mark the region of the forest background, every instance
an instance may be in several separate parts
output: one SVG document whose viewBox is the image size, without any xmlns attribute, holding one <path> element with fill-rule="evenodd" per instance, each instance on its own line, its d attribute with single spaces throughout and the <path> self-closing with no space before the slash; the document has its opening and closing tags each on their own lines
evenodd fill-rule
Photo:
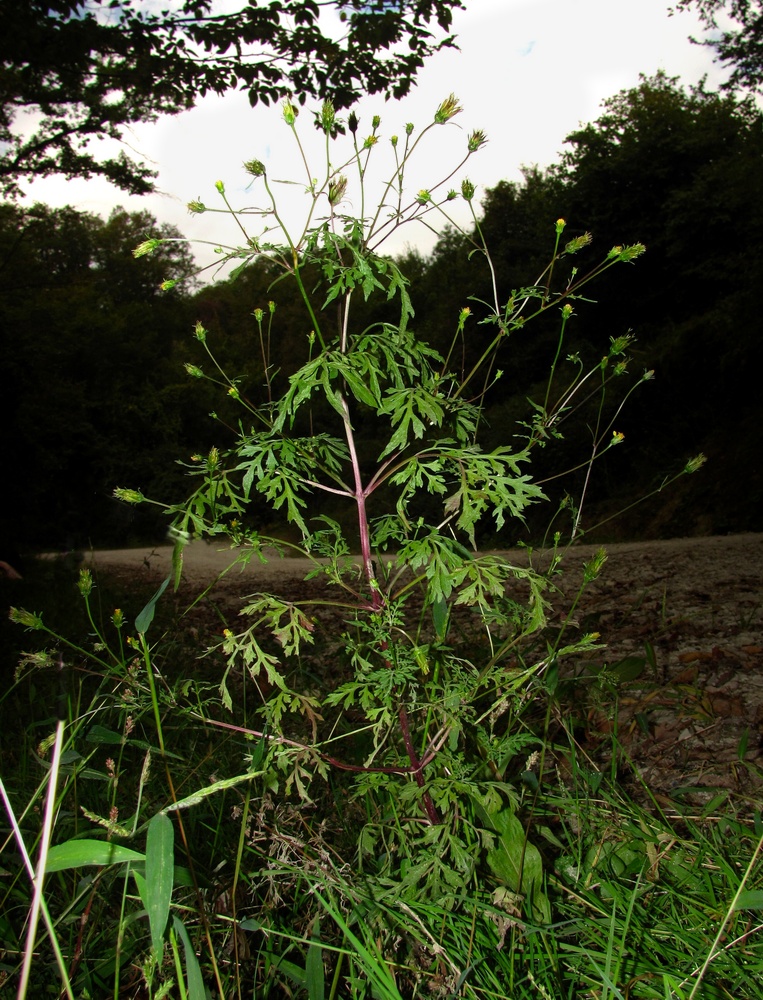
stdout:
<svg viewBox="0 0 763 1000">
<path fill-rule="evenodd" d="M 567 362 L 605 355 L 611 339 L 632 333 L 630 372 L 656 371 L 625 408 L 616 430 L 624 435 L 624 446 L 609 451 L 595 467 L 582 524 L 594 540 L 667 537 L 763 530 L 763 436 L 760 397 L 763 180 L 763 117 L 752 98 L 685 85 L 660 73 L 606 101 L 599 119 L 566 137 L 562 160 L 547 169 L 528 168 L 521 183 L 503 181 L 486 192 L 479 224 L 496 266 L 496 281 L 503 297 L 532 284 L 548 258 L 558 217 L 567 220 L 566 238 L 592 232 L 591 260 L 617 243 L 646 243 L 645 258 L 597 284 L 595 308 L 579 301 L 564 352 Z M 0 206 L 0 423 L 5 471 L 0 523 L 22 551 L 159 543 L 168 527 L 151 509 L 126 507 L 112 497 L 115 485 L 128 485 L 169 504 L 185 494 L 193 457 L 234 441 L 237 421 L 226 387 L 192 378 L 187 367 L 204 363 L 192 330 L 200 320 L 214 338 L 219 362 L 253 405 L 264 399 L 266 381 L 252 312 L 275 302 L 274 351 L 278 378 L 287 378 L 310 323 L 291 296 L 281 297 L 274 269 L 264 256 L 235 277 L 200 285 L 188 245 L 168 242 L 150 257 L 133 258 L 132 250 L 149 236 L 180 237 L 146 213 L 116 209 L 107 220 L 84 212 L 9 201 Z M 415 330 L 444 350 L 461 309 L 469 305 L 473 315 L 461 365 L 477 358 L 485 336 L 479 299 L 487 299 L 490 276 L 467 233 L 448 226 L 428 256 L 411 249 L 396 260 L 411 283 Z M 555 317 L 511 344 L 511 362 L 487 398 L 485 448 L 508 441 L 532 418 L 559 332 Z M 550 480 L 543 487 L 560 504 L 581 485 L 590 451 L 593 414 L 583 409 L 535 459 L 535 475 L 542 481 L 564 468 L 578 469 L 568 479 Z M 513 527 L 478 541 L 504 547 L 542 539 L 548 520 Z M 662 492 L 660 486 L 700 451 L 709 459 L 705 469 Z M 365 305 L 367 324 L 387 320 L 386 303 L 372 300 Z M 378 450 L 372 425 L 357 430 L 368 455 Z M 649 492 L 655 495 L 615 521 L 609 517 Z"/>
</svg>

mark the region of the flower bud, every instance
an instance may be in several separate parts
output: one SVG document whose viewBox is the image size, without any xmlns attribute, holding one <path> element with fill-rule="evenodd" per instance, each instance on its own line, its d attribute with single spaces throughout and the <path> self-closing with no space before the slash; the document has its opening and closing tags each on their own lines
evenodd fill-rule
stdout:
<svg viewBox="0 0 763 1000">
<path fill-rule="evenodd" d="M 298 113 L 298 109 L 288 100 L 283 101 L 283 118 L 287 125 L 294 126 Z"/>
<path fill-rule="evenodd" d="M 207 209 L 203 202 L 199 199 L 191 201 L 187 205 L 187 210 L 192 214 L 203 214 Z"/>
<path fill-rule="evenodd" d="M 215 186 L 218 192 L 223 196 L 225 192 L 224 182 L 220 180 L 215 181 Z"/>
<path fill-rule="evenodd" d="M 207 336 L 207 332 L 201 323 L 197 321 L 194 332 L 197 340 L 201 342 L 205 342 Z"/>
<path fill-rule="evenodd" d="M 466 177 L 461 184 L 461 193 L 463 198 L 469 203 L 473 198 L 475 193 L 475 185 Z"/>
</svg>

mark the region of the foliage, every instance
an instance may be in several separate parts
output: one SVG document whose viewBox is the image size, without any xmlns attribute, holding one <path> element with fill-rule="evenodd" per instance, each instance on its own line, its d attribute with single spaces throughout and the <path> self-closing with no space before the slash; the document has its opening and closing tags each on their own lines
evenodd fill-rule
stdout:
<svg viewBox="0 0 763 1000">
<path fill-rule="evenodd" d="M 302 306 L 301 357 L 278 365 L 278 303 L 267 297 L 253 309 L 252 386 L 217 363 L 212 334 L 200 322 L 194 327 L 200 362 L 188 362 L 188 377 L 238 408 L 234 443 L 194 457 L 188 469 L 196 487 L 188 501 L 161 507 L 172 518 L 173 568 L 155 591 L 108 612 L 89 569 L 80 570 L 76 586 L 86 614 L 85 639 L 69 640 L 39 613 L 14 606 L 11 619 L 28 631 L 29 645 L 15 679 L 2 696 L 6 718 L 27 726 L 20 768 L 4 748 L 2 794 L 23 872 L 3 845 L 3 869 L 18 873 L 3 884 L 3 939 L 19 959 L 4 969 L 21 996 L 53 986 L 52 967 L 66 995 L 231 996 L 389 998 L 441 995 L 565 998 L 580 995 L 651 997 L 747 996 L 761 959 L 745 913 L 761 906 L 753 882 L 763 835 L 736 818 L 728 864 L 719 867 L 717 845 L 621 798 L 614 745 L 610 779 L 582 756 L 573 738 L 553 730 L 559 672 L 572 657 L 598 647 L 600 636 L 580 631 L 574 616 L 580 594 L 605 568 L 604 549 L 585 562 L 578 596 L 549 622 L 555 576 L 566 553 L 558 530 L 544 570 L 530 549 L 522 562 L 474 548 L 481 520 L 518 530 L 526 510 L 545 501 L 530 462 L 561 440 L 565 417 L 592 394 L 595 431 L 586 470 L 623 441 L 615 426 L 629 389 L 610 406 L 609 386 L 627 379 L 627 336 L 599 344 L 592 366 L 564 357 L 569 328 L 593 281 L 642 257 L 642 244 L 617 245 L 592 259 L 588 233 L 566 238 L 563 218 L 549 224 L 550 262 L 535 279 L 503 294 L 478 219 L 465 237 L 490 274 L 491 296 L 473 304 L 486 312 L 478 326 L 467 304 L 454 313 L 452 340 L 442 352 L 417 334 L 414 298 L 399 265 L 376 249 L 390 222 L 445 216 L 456 193 L 403 195 L 407 162 L 421 140 L 462 111 L 451 95 L 420 134 L 390 139 L 393 167 L 377 214 L 344 215 L 344 199 L 368 206 L 367 166 L 380 149 L 381 121 L 374 119 L 371 143 L 349 121 L 351 150 L 342 158 L 331 105 L 320 110 L 327 141 L 325 170 L 306 170 L 307 225 L 298 232 L 248 234 L 240 247 L 221 248 L 243 280 L 276 279 L 265 291 L 296 299 Z M 311 569 L 297 591 L 247 594 L 237 623 L 220 607 L 213 635 L 182 634 L 179 586 L 184 548 L 194 534 L 237 545 L 239 561 L 300 554 Z M 519 440 L 486 446 L 484 402 L 510 362 L 513 343 L 546 316 L 557 324 L 549 374 Z M 256 503 L 286 520 L 291 541 L 264 536 L 246 517 Z M 275 181 L 253 160 L 248 166 L 276 213 Z M 585 489 L 572 506 L 568 534 L 575 535 L 584 523 Z M 162 252 L 167 238 L 157 234 L 135 248 L 138 258 Z M 59 724 L 36 686 L 59 687 Z M 476 130 L 467 136 L 461 169 L 486 139 Z M 141 490 L 124 488 L 116 494 L 133 505 L 147 502 Z M 359 428 L 372 429 L 375 450 L 358 450 Z M 319 511 L 321 493 L 338 506 L 337 518 Z M 472 205 L 475 187 L 463 177 L 460 194 Z M 350 168 L 355 169 L 361 193 L 350 194 Z M 375 296 L 387 318 L 373 319 Z"/>
<path fill-rule="evenodd" d="M 184 419 L 179 375 L 173 379 L 172 344 L 184 336 L 191 323 L 183 307 L 183 293 L 192 283 L 193 260 L 171 227 L 160 227 L 167 241 L 151 263 L 134 262 L 129 249 L 157 226 L 150 214 L 115 210 L 107 221 L 69 208 L 55 210 L 39 205 L 26 209 L 7 204 L 0 207 L 0 347 L 4 360 L 0 406 L 3 451 L 10 474 L 4 486 L 0 516 L 4 536 L 17 538 L 17 546 L 73 547 L 128 537 L 133 529 L 108 496 L 123 468 L 131 466 L 138 481 L 163 491 L 172 478 L 172 464 L 182 444 Z M 162 294 L 159 285 L 170 277 L 177 282 L 176 290 Z M 138 528 L 140 534 L 152 530 L 148 523 Z"/>
<path fill-rule="evenodd" d="M 493 840 L 467 892 L 453 902 L 419 897 L 413 881 L 405 897 L 393 880 L 372 878 L 379 855 L 366 854 L 359 872 L 351 839 L 368 825 L 367 801 L 353 802 L 341 771 L 310 808 L 274 791 L 267 770 L 267 740 L 199 721 L 199 708 L 214 715 L 214 681 L 200 662 L 190 677 L 196 630 L 173 615 L 164 597 L 144 634 L 135 625 L 146 617 L 141 594 L 121 594 L 115 611 L 110 580 L 84 570 L 77 579 L 76 598 L 86 611 L 81 643 L 55 632 L 44 615 L 14 609 L 29 653 L 0 698 L 4 734 L 0 770 L 0 793 L 13 837 L 0 847 L 3 871 L 0 923 L 4 948 L 0 984 L 19 995 L 24 954 L 30 955 L 27 995 L 106 996 L 232 996 L 390 998 L 437 995 L 537 997 L 630 996 L 637 1000 L 735 997 L 756 1000 L 763 964 L 760 936 L 760 818 L 719 795 L 699 811 L 676 800 L 662 809 L 631 771 L 616 736 L 602 742 L 594 759 L 582 751 L 578 740 L 548 722 L 569 718 L 567 695 L 559 702 L 550 682 L 533 685 L 506 708 L 514 741 L 506 740 L 506 782 L 516 797 L 515 812 L 502 811 L 482 829 Z M 539 866 L 552 920 L 533 919 L 508 884 L 517 875 L 502 870 L 524 843 Z M 27 916 L 37 889 L 42 906 L 37 939 L 25 937 Z M 57 727 L 49 706 L 58 697 L 64 722 Z M 48 601 L 70 595 L 47 581 Z M 326 645 L 316 651 L 316 667 L 332 653 Z M 598 697 L 617 698 L 609 681 Z M 506 834 L 521 821 L 522 837 Z M 507 862 L 493 855 L 504 843 Z M 30 876 L 45 868 L 45 881 Z"/>
<path fill-rule="evenodd" d="M 699 43 L 712 48 L 716 54 L 716 60 L 731 70 L 728 80 L 722 85 L 725 90 L 746 89 L 759 92 L 763 87 L 763 5 L 760 0 L 680 0 L 676 6 L 678 10 L 693 9 L 700 17 L 709 35 Z"/>
<path fill-rule="evenodd" d="M 285 378 L 270 356 L 279 311 L 274 301 L 253 311 L 259 334 L 264 396 L 258 403 L 218 364 L 206 329 L 198 323 L 195 334 L 215 369 L 214 381 L 244 408 L 236 442 L 228 451 L 215 447 L 191 471 L 199 483 L 188 502 L 168 507 L 176 538 L 228 535 L 247 559 L 284 547 L 246 524 L 246 510 L 257 502 L 284 516 L 296 539 L 288 546 L 313 564 L 309 577 L 330 585 L 301 600 L 266 592 L 251 594 L 242 610 L 248 626 L 226 631 L 217 649 L 227 661 L 220 688 L 222 705 L 233 712 L 230 678 L 242 674 L 260 697 L 258 738 L 269 740 L 269 789 L 312 801 L 312 781 L 333 768 L 350 769 L 369 816 L 358 843 L 358 859 L 385 898 L 456 908 L 483 866 L 539 920 L 550 918 L 539 853 L 516 816 L 517 794 L 502 776 L 519 745 L 503 719 L 510 703 L 553 663 L 594 646 L 595 634 L 563 644 L 564 631 L 530 657 L 531 639 L 544 629 L 550 576 L 475 550 L 477 525 L 490 518 L 496 530 L 521 521 L 527 508 L 545 498 L 526 470 L 533 449 L 562 437 L 559 427 L 591 377 L 600 400 L 588 473 L 600 454 L 623 441 L 613 424 L 623 404 L 607 414 L 607 386 L 626 374 L 628 338 L 613 338 L 604 357 L 586 374 L 578 358 L 560 394 L 556 370 L 576 301 L 591 282 L 618 264 L 634 262 L 645 251 L 643 245 L 616 246 L 582 272 L 574 262 L 592 242 L 588 233 L 563 243 L 565 220 L 553 223 L 553 257 L 536 280 L 502 297 L 478 221 L 470 239 L 493 281 L 474 361 L 458 360 L 472 311 L 465 305 L 459 312 L 451 345 L 442 354 L 417 336 L 407 281 L 394 261 L 375 250 L 392 227 L 427 216 L 444 216 L 457 191 L 434 195 L 446 182 L 405 197 L 407 163 L 430 131 L 449 124 L 462 110 L 451 94 L 419 135 L 411 124 L 388 141 L 394 163 L 377 210 L 346 216 L 350 176 L 357 176 L 356 204 L 370 205 L 367 176 L 381 136 L 381 120 L 374 117 L 370 137 L 360 139 L 358 120 L 350 118 L 351 152 L 335 151 L 338 121 L 329 102 L 319 112 L 326 139 L 326 162 L 320 171 L 307 167 L 291 105 L 283 110 L 306 168 L 306 223 L 293 234 L 283 221 L 274 182 L 259 159 L 244 165 L 263 187 L 264 215 L 276 218 L 282 242 L 275 242 L 273 228 L 252 235 L 240 213 L 234 213 L 246 243 L 223 250 L 240 275 L 263 257 L 304 308 L 303 363 Z M 536 318 L 553 311 L 558 317 L 558 342 L 544 399 L 527 426 L 524 445 L 482 446 L 481 427 L 486 394 L 500 378 L 514 337 Z M 291 681 L 324 616 L 340 613 L 339 659 L 350 675 L 320 700 Z M 484 633 L 483 660 L 472 655 L 453 632 L 462 608 Z M 354 304 L 376 296 L 398 303 L 396 321 L 364 323 Z M 375 457 L 359 452 L 359 422 L 372 422 L 380 443 Z M 315 495 L 335 497 L 348 508 L 335 519 L 316 513 Z M 487 140 L 477 129 L 468 135 L 456 175 Z M 574 503 L 571 536 L 579 532 L 584 494 Z M 115 495 L 134 504 L 146 499 L 140 491 L 119 488 Z M 336 757 L 331 732 L 342 736 L 351 759 Z M 586 582 L 596 578 L 605 559 L 601 553 L 586 568 Z M 134 251 L 140 257 L 162 247 L 161 239 L 150 239 Z M 475 187 L 463 177 L 460 194 L 471 206 Z M 189 364 L 189 375 L 205 379 L 202 367 Z M 231 213 L 222 182 L 216 188 Z"/>
<path fill-rule="evenodd" d="M 451 35 L 435 36 L 432 25 L 447 33 L 460 0 L 406 0 L 402 2 L 338 0 L 328 4 L 307 0 L 243 0 L 220 12 L 210 0 L 188 0 L 161 8 L 147 0 L 30 0 L 21 4 L 3 0 L 0 51 L 3 79 L 0 119 L 0 186 L 6 196 L 20 194 L 19 179 L 59 174 L 66 178 L 100 176 L 136 195 L 153 190 L 153 171 L 121 152 L 117 157 L 99 158 L 91 151 L 92 139 L 123 139 L 125 127 L 191 108 L 204 94 L 245 90 L 252 105 L 289 96 L 331 96 L 338 107 L 349 106 L 364 92 L 404 96 L 427 55 L 453 42 Z M 326 26 L 326 5 L 340 14 L 336 30 Z M 29 118 L 37 119 L 30 133 Z"/>
</svg>

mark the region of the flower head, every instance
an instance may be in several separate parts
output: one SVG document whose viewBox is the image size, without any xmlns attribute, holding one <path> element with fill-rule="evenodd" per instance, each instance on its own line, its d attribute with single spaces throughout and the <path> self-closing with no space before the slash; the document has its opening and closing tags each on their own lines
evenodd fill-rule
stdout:
<svg viewBox="0 0 763 1000">
<path fill-rule="evenodd" d="M 265 176 L 266 172 L 265 165 L 258 159 L 251 159 L 253 160 L 243 162 L 244 167 L 247 172 L 255 177 Z"/>
<path fill-rule="evenodd" d="M 328 192 L 328 201 L 333 208 L 343 200 L 348 183 L 347 178 L 343 175 L 338 175 L 329 183 Z"/>
<path fill-rule="evenodd" d="M 440 105 L 436 111 L 434 117 L 435 124 L 443 124 L 450 120 L 456 115 L 462 111 L 462 107 L 459 105 L 458 100 L 452 92 Z"/>
<path fill-rule="evenodd" d="M 486 135 L 483 130 L 475 130 L 468 136 L 468 151 L 471 153 L 475 152 L 488 142 Z"/>
</svg>

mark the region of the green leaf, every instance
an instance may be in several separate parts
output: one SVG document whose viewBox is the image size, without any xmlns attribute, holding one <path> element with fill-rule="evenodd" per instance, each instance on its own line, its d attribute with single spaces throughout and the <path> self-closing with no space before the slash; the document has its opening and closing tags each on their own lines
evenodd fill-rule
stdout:
<svg viewBox="0 0 763 1000">
<path fill-rule="evenodd" d="M 168 577 L 162 583 L 159 588 L 143 609 L 135 619 L 135 628 L 139 633 L 144 634 L 148 631 L 154 617 L 156 605 L 170 581 L 172 577 Z"/>
<path fill-rule="evenodd" d="M 740 894 L 734 905 L 734 910 L 753 909 L 759 910 L 763 909 L 763 890 L 743 890 Z"/>
<path fill-rule="evenodd" d="M 441 641 L 445 640 L 448 628 L 449 616 L 448 602 L 443 599 L 433 601 L 432 608 L 433 621 L 437 638 Z"/>
<path fill-rule="evenodd" d="M 150 821 L 147 833 L 145 871 L 147 897 L 145 903 L 149 918 L 153 950 L 158 958 L 162 953 L 164 932 L 167 924 L 173 887 L 174 869 L 174 828 L 171 820 L 164 813 L 158 813 Z"/>
<path fill-rule="evenodd" d="M 202 802 L 211 795 L 263 775 L 266 771 L 253 771 L 245 774 L 223 779 L 203 787 L 196 792 L 168 806 L 166 812 L 170 812 L 188 808 Z M 261 752 L 262 739 L 255 749 Z"/>
<path fill-rule="evenodd" d="M 324 1000 L 325 986 L 325 975 L 323 961 L 323 950 L 320 944 L 320 922 L 316 916 L 312 931 L 312 938 L 307 955 L 305 971 L 308 993 L 308 1000 Z"/>
<path fill-rule="evenodd" d="M 130 862 L 145 862 L 145 855 L 117 844 L 99 840 L 81 839 L 68 841 L 50 848 L 46 861 L 46 873 L 94 865 L 105 866 Z"/>
<path fill-rule="evenodd" d="M 173 915 L 173 927 L 183 943 L 185 958 L 188 992 L 188 1000 L 206 1000 L 207 996 L 198 960 L 186 929 L 178 917 Z"/>
</svg>

